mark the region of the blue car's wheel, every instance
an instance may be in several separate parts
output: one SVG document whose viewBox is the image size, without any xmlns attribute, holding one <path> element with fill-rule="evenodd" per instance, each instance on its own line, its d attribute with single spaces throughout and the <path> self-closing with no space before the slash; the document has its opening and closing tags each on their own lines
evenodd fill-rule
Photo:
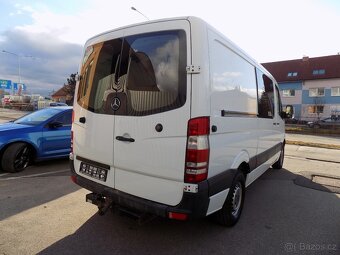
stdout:
<svg viewBox="0 0 340 255">
<path fill-rule="evenodd" d="M 2 167 L 4 171 L 15 173 L 13 172 L 19 172 L 23 170 L 29 165 L 31 158 L 31 152 L 30 146 L 24 143 L 16 143 L 11 145 L 5 150 L 5 151 L 2 158 Z"/>
</svg>

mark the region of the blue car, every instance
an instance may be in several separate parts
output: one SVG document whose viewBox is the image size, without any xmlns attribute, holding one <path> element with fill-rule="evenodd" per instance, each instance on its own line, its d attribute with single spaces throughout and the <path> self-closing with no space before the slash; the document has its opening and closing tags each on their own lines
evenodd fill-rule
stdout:
<svg viewBox="0 0 340 255">
<path fill-rule="evenodd" d="M 33 112 L 14 121 L 3 124 L 0 124 L 0 157 L 2 170 L 9 172 L 18 172 L 23 170 L 31 163 L 37 161 L 62 157 L 67 157 L 70 153 L 72 114 L 72 107 L 60 106 L 62 107 L 55 107 L 47 108 Z"/>
</svg>

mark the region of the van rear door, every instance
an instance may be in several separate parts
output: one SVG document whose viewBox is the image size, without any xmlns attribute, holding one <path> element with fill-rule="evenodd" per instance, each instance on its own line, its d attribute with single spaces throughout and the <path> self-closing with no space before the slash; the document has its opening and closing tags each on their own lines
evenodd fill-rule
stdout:
<svg viewBox="0 0 340 255">
<path fill-rule="evenodd" d="M 135 35 L 125 36 L 123 46 L 119 77 L 124 81 L 123 89 L 114 95 L 111 100 L 112 104 L 119 102 L 119 109 L 115 111 L 114 148 L 115 189 L 150 200 L 169 205 L 176 205 L 182 200 L 183 190 L 184 167 L 186 147 L 187 124 L 190 117 L 190 81 L 186 72 L 187 62 L 190 58 L 189 41 L 190 30 L 188 21 L 172 21 L 164 23 L 158 23 L 138 28 L 142 30 L 151 30 L 159 32 L 151 32 Z"/>
<path fill-rule="evenodd" d="M 87 43 L 80 74 L 81 79 L 77 87 L 77 98 L 74 107 L 74 120 L 72 128 L 73 134 L 74 167 L 78 174 L 114 189 L 114 153 L 113 149 L 114 117 L 113 112 L 106 102 L 106 94 L 111 91 L 114 74 L 120 58 L 123 34 L 121 30 L 105 35 L 118 39 L 109 40 L 101 37 L 95 38 Z"/>
<path fill-rule="evenodd" d="M 190 23 L 186 20 L 174 20 L 140 25 L 105 34 L 93 39 L 88 43 L 84 59 L 84 64 L 81 74 L 82 79 L 77 92 L 78 98 L 75 107 L 74 134 L 74 141 L 75 169 L 82 169 L 82 163 L 85 172 L 79 172 L 86 178 L 90 178 L 102 184 L 142 198 L 169 205 L 176 205 L 181 201 L 183 193 L 184 170 L 187 134 L 187 124 L 190 117 L 190 109 L 191 81 L 190 76 L 186 72 L 186 67 L 191 59 L 190 42 Z M 86 172 L 92 164 L 96 167 L 107 169 L 107 180 L 99 180 Z"/>
</svg>

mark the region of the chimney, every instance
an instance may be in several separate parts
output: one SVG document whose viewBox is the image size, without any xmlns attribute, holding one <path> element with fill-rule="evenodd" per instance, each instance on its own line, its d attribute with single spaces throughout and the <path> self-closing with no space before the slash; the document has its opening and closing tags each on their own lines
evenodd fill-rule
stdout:
<svg viewBox="0 0 340 255">
<path fill-rule="evenodd" d="M 305 62 L 309 60 L 309 57 L 307 56 L 303 56 L 302 61 Z"/>
</svg>

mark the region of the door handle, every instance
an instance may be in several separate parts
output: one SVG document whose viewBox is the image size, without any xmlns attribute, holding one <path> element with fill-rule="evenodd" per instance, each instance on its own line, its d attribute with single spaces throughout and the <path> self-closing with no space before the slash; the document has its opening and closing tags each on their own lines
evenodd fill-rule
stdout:
<svg viewBox="0 0 340 255">
<path fill-rule="evenodd" d="M 116 140 L 120 141 L 129 142 L 135 142 L 135 139 L 122 136 L 116 136 Z"/>
<path fill-rule="evenodd" d="M 80 123 L 85 123 L 86 122 L 86 118 L 84 117 L 80 117 L 79 120 Z"/>
</svg>

